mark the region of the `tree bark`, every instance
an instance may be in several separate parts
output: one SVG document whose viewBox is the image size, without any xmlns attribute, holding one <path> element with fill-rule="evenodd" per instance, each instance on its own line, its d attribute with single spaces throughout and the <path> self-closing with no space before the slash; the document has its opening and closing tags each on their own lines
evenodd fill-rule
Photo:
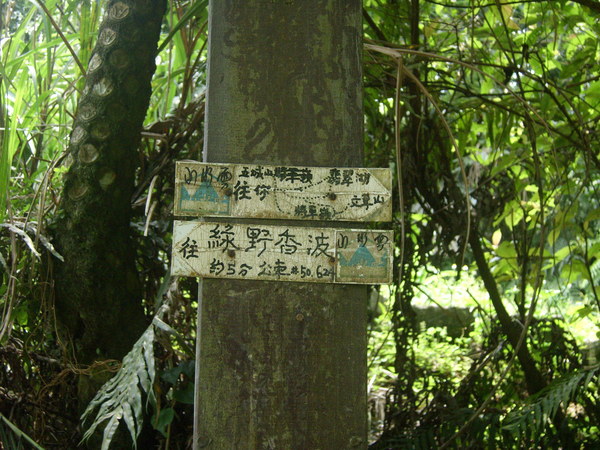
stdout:
<svg viewBox="0 0 600 450">
<path fill-rule="evenodd" d="M 347 285 L 217 280 L 204 280 L 200 372 L 200 440 L 208 448 L 288 448 L 293 449 L 366 447 L 366 288 Z M 209 71 L 205 141 L 205 160 L 212 162 L 356 167 L 362 164 L 361 6 L 360 0 L 294 0 L 276 1 L 219 0 L 211 2 L 210 19 Z"/>
<path fill-rule="evenodd" d="M 154 72 L 158 38 L 165 7 L 165 0 L 110 0 L 107 4 L 96 44 L 89 62 L 85 87 L 78 105 L 68 150 L 72 163 L 65 177 L 60 216 L 55 228 L 56 241 L 65 263 L 58 263 L 56 273 L 56 312 L 63 334 L 72 345 L 77 362 L 88 364 L 99 358 L 122 358 L 146 326 L 141 300 L 141 292 L 135 264 L 135 253 L 130 236 L 131 199 L 140 133 L 149 102 L 151 91 L 150 81 Z"/>
</svg>

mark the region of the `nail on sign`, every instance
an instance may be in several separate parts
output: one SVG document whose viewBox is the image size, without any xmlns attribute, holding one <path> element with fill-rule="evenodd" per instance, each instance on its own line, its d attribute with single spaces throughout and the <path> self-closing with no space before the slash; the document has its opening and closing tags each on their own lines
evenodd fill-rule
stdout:
<svg viewBox="0 0 600 450">
<path fill-rule="evenodd" d="M 392 214 L 391 195 L 392 178 L 390 169 L 376 168 L 335 168 L 204 163 L 189 161 L 181 161 L 176 163 L 175 216 L 243 217 L 251 218 L 335 221 L 391 221 Z"/>
</svg>

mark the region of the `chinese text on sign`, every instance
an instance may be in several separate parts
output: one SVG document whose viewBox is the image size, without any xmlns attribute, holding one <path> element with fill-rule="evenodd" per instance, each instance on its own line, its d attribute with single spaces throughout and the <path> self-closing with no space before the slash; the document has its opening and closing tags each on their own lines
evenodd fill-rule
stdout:
<svg viewBox="0 0 600 450">
<path fill-rule="evenodd" d="M 173 259 L 172 274 L 183 276 L 310 282 L 378 284 L 391 282 L 393 242 L 391 231 L 362 230 L 220 223 L 213 222 L 175 221 L 173 241 Z"/>
</svg>

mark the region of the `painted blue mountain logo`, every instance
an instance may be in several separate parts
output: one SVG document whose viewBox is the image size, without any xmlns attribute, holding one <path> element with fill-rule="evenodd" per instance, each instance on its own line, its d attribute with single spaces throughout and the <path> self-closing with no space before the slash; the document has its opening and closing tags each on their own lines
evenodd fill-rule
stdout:
<svg viewBox="0 0 600 450">
<path fill-rule="evenodd" d="M 215 189 L 210 181 L 204 181 L 197 187 L 195 191 L 190 192 L 185 185 L 181 185 L 180 196 L 180 209 L 183 211 L 189 211 L 200 212 L 206 214 L 229 214 L 230 197 L 223 195 L 221 196 Z"/>
<path fill-rule="evenodd" d="M 349 259 L 344 254 L 349 252 L 338 251 L 338 261 L 336 275 L 336 282 L 362 282 L 385 283 L 389 282 L 388 265 L 388 251 L 378 252 L 374 256 L 368 248 L 360 246 L 356 249 Z"/>
<path fill-rule="evenodd" d="M 379 261 L 373 256 L 367 247 L 362 247 L 362 246 L 357 249 L 349 260 L 346 259 L 343 253 L 339 253 L 339 264 L 343 267 L 355 267 L 359 266 L 374 267 L 387 267 L 387 250 L 379 259 Z"/>
</svg>

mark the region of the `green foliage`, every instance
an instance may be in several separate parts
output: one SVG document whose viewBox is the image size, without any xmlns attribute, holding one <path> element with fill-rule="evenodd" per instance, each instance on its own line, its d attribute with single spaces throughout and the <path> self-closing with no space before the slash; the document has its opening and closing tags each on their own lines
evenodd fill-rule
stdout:
<svg viewBox="0 0 600 450">
<path fill-rule="evenodd" d="M 557 419 L 562 415 L 576 446 L 597 440 L 600 406 L 593 390 L 597 383 L 597 367 L 583 369 L 582 349 L 600 338 L 600 215 L 598 142 L 600 137 L 599 12 L 574 1 L 364 1 L 365 166 L 392 167 L 397 176 L 393 227 L 398 240 L 398 274 L 392 289 L 382 289 L 372 310 L 369 346 L 369 390 L 374 448 L 478 447 L 485 443 L 490 448 L 562 446 Z M 70 343 L 58 341 L 55 331 L 51 292 L 53 267 L 59 258 L 48 237 L 47 224 L 55 219 L 62 188 L 62 175 L 71 161 L 65 151 L 77 99 L 85 81 L 82 71 L 93 47 L 103 2 L 70 0 L 39 2 L 3 2 L 0 53 L 0 260 L 3 280 L 0 286 L 0 354 L 11 361 L 0 369 L 2 387 L 21 394 L 18 405 L 0 389 L 0 401 L 15 410 L 13 425 L 44 445 L 71 449 L 81 436 L 52 440 L 74 428 L 73 374 L 87 369 L 64 359 Z M 153 425 L 163 448 L 183 447 L 190 432 L 194 324 L 193 281 L 164 281 L 169 265 L 173 160 L 197 159 L 202 146 L 207 30 L 206 0 L 169 2 L 142 144 L 132 206 L 132 235 L 138 247 L 137 265 L 144 288 L 144 306 L 150 318 L 159 309 L 163 294 L 174 299 L 167 316 L 155 321 L 123 362 L 123 368 L 89 406 L 85 422 L 110 438 L 120 422 L 135 440 L 145 419 Z M 526 371 L 498 318 L 503 311 L 524 336 L 523 344 L 548 386 L 536 394 L 529 393 Z M 452 326 L 432 325 L 422 311 L 452 311 L 454 307 L 470 311 L 474 320 L 456 336 L 450 329 L 462 327 L 454 316 Z M 471 245 L 473 235 L 482 247 L 483 261 L 476 261 Z M 0 428 L 3 441 L 16 436 L 4 420 Z M 147 401 L 154 406 L 151 417 L 144 414 Z"/>
<path fill-rule="evenodd" d="M 78 364 L 68 342 L 60 340 L 56 334 L 53 293 L 53 268 L 61 259 L 49 238 L 47 226 L 57 219 L 56 208 L 62 194 L 63 175 L 72 161 L 66 150 L 76 105 L 85 80 L 81 66 L 86 66 L 95 42 L 104 2 L 72 0 L 40 2 L 2 2 L 0 36 L 0 263 L 2 281 L 0 288 L 0 358 L 9 355 L 16 359 L 0 371 L 1 384 L 19 400 L 19 406 L 0 389 L 0 404 L 18 412 L 15 423 L 37 440 L 58 448 L 74 448 L 79 440 L 73 377 L 89 369 Z M 170 2 L 163 28 L 161 50 L 153 83 L 153 95 L 138 157 L 139 164 L 132 207 L 132 236 L 138 247 L 137 263 L 144 290 L 144 306 L 150 318 L 159 309 L 164 295 L 172 299 L 175 306 L 136 344 L 117 380 L 105 387 L 103 399 L 97 399 L 88 412 L 86 423 L 104 430 L 108 439 L 120 422 L 134 435 L 138 434 L 143 420 L 151 419 L 140 412 L 140 399 L 151 380 L 163 388 L 149 393 L 157 396 L 154 425 L 168 435 L 162 441 L 176 445 L 186 437 L 169 435 L 172 428 L 185 427 L 191 414 L 182 414 L 189 400 L 190 378 L 184 373 L 173 385 L 155 376 L 194 358 L 195 312 L 191 307 L 190 282 L 178 283 L 165 276 L 169 266 L 171 214 L 173 197 L 172 176 L 175 160 L 197 158 L 202 140 L 202 132 L 207 26 L 207 1 L 181 1 Z M 151 372 L 149 352 L 161 351 L 159 366 Z M 120 405 L 113 399 L 126 397 L 129 391 L 129 404 Z"/>
<path fill-rule="evenodd" d="M 23 443 L 25 442 L 32 448 L 39 450 L 43 450 L 43 448 L 39 445 L 25 433 L 9 420 L 0 412 L 0 443 L 13 450 L 18 450 L 27 448 Z"/>
<path fill-rule="evenodd" d="M 120 370 L 98 392 L 88 405 L 82 417 L 83 424 L 97 408 L 93 421 L 89 425 L 83 437 L 84 440 L 89 439 L 99 426 L 103 426 L 102 450 L 108 449 L 121 421 L 125 422 L 135 448 L 143 423 L 143 396 L 147 396 L 147 402 L 155 403 L 153 386 L 156 374 L 155 367 L 155 357 L 153 348 L 155 343 L 154 324 L 151 324 L 135 344 L 130 352 L 124 357 Z"/>
<path fill-rule="evenodd" d="M 70 118 L 75 104 L 74 88 L 81 78 L 81 72 L 72 69 L 75 55 L 71 53 L 69 41 L 78 37 L 70 31 L 72 17 L 64 12 L 53 19 L 60 29 L 53 28 L 46 13 L 33 3 L 17 2 L 14 9 L 9 7 L 5 10 L 8 21 L 15 28 L 2 31 L 0 66 L 0 117 L 2 151 L 0 161 L 0 222 L 6 219 L 6 206 L 10 187 L 16 187 L 16 179 L 20 179 L 37 190 L 48 175 L 45 171 L 51 168 L 64 150 L 64 142 L 69 133 Z M 89 40 L 97 24 L 89 15 L 83 14 L 82 21 L 83 25 L 79 37 L 83 40 Z M 65 7 L 76 11 L 79 3 L 81 11 L 90 10 L 90 2 L 68 2 Z M 10 206 L 18 213 L 24 206 L 28 211 L 32 205 L 21 205 L 17 203 Z M 46 192 L 40 191 L 32 198 L 42 202 Z M 15 169 L 17 177 L 11 181 L 11 173 Z M 97 11 L 97 6 L 92 6 L 92 11 Z M 83 46 L 80 56 L 85 56 Z"/>
<path fill-rule="evenodd" d="M 23 319 L 27 310 L 34 311 L 47 301 L 47 293 L 38 287 L 46 284 L 39 277 L 44 268 L 39 265 L 48 260 L 43 248 L 60 259 L 49 239 L 45 227 L 47 214 L 51 209 L 60 189 L 59 164 L 65 157 L 64 153 L 76 97 L 76 87 L 82 75 L 69 48 L 78 39 L 90 39 L 97 25 L 92 16 L 81 15 L 82 20 L 87 17 L 87 32 L 82 28 L 80 34 L 74 33 L 75 19 L 83 10 L 98 11 L 97 3 L 70 1 L 55 10 L 53 20 L 59 30 L 53 26 L 46 12 L 33 2 L 3 2 L 2 21 L 10 26 L 0 29 L 0 260 L 2 267 L 2 285 L 7 287 L 0 298 L 1 312 L 0 341 L 5 342 L 18 312 Z M 19 320 L 17 325 L 34 324 L 37 319 L 33 313 L 29 320 Z"/>
<path fill-rule="evenodd" d="M 518 410 L 522 398 L 534 393 L 533 379 L 549 382 L 550 372 L 561 378 L 580 372 L 582 356 L 578 349 L 597 337 L 600 312 L 596 237 L 600 164 L 594 147 L 599 135 L 600 106 L 596 94 L 598 71 L 598 8 L 587 9 L 576 2 L 400 2 L 365 1 L 365 93 L 367 160 L 379 165 L 387 163 L 398 170 L 398 246 L 401 252 L 395 297 L 390 311 L 393 336 L 395 386 L 388 398 L 384 438 L 417 439 L 420 430 L 440 445 L 470 445 L 483 439 L 493 447 L 516 443 L 499 425 L 505 410 Z M 439 309 L 466 305 L 475 315 L 472 332 L 465 331 L 466 342 L 448 341 L 443 333 L 421 326 L 418 311 L 421 293 Z M 561 405 L 557 414 L 538 428 L 529 428 L 531 445 L 557 445 L 570 440 L 559 422 L 578 430 L 586 427 L 564 418 L 567 405 Z M 451 374 L 454 382 L 444 386 L 436 380 L 435 371 L 446 370 L 444 358 L 432 355 L 455 353 L 472 361 L 471 368 Z M 583 422 L 590 423 L 598 416 L 598 402 L 587 402 Z M 478 271 L 478 288 L 463 285 L 464 278 Z M 459 411 L 470 411 L 458 426 L 449 417 L 460 417 Z M 422 278 L 423 268 L 439 272 L 434 277 Z M 472 300 L 455 304 L 466 290 Z"/>
<path fill-rule="evenodd" d="M 596 392 L 597 386 L 597 381 L 592 385 L 592 379 L 597 376 L 600 366 L 596 365 L 595 367 L 569 373 L 555 380 L 543 390 L 528 399 L 525 404 L 509 413 L 504 419 L 502 428 L 524 441 L 542 433 L 544 429 L 552 420 L 561 406 L 564 407 L 575 400 L 576 396 L 581 395 L 581 391 Z"/>
<path fill-rule="evenodd" d="M 169 441 L 171 427 L 175 420 L 178 405 L 194 403 L 194 359 L 181 360 L 175 367 L 162 369 L 156 367 L 157 359 L 155 347 L 161 347 L 172 352 L 180 351 L 190 358 L 195 356 L 189 344 L 183 336 L 163 320 L 167 317 L 172 317 L 172 311 L 178 309 L 178 301 L 184 300 L 178 295 L 177 281 L 170 277 L 166 277 L 157 296 L 157 301 L 162 303 L 152 322 L 123 360 L 120 368 L 116 375 L 103 385 L 88 405 L 81 419 L 87 428 L 82 440 L 89 440 L 98 430 L 103 428 L 102 449 L 109 449 L 120 423 L 124 423 L 128 430 L 135 448 L 144 422 L 149 415 L 145 413 L 148 405 L 152 406 L 153 412 L 150 422 L 155 430 L 162 434 Z M 173 342 L 165 341 L 163 337 L 170 337 Z M 164 382 L 161 388 L 158 377 Z M 164 399 L 158 394 L 165 392 Z"/>
</svg>

